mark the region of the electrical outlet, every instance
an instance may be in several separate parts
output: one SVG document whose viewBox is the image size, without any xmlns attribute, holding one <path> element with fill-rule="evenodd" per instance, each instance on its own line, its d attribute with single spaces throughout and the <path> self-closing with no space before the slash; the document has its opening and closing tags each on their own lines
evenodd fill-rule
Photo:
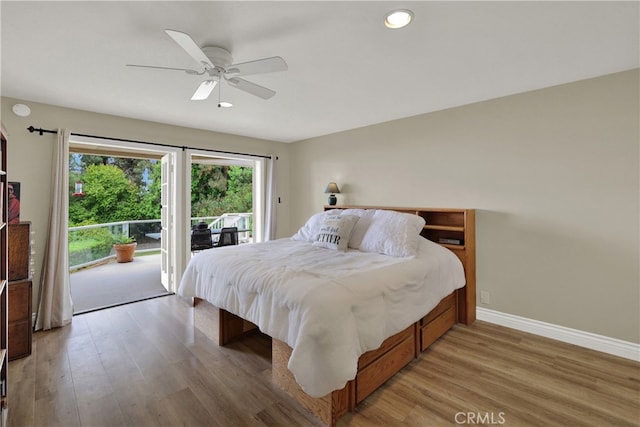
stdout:
<svg viewBox="0 0 640 427">
<path fill-rule="evenodd" d="M 486 304 L 489 305 L 490 303 L 490 293 L 487 291 L 481 291 L 480 294 L 480 301 L 482 304 Z"/>
</svg>

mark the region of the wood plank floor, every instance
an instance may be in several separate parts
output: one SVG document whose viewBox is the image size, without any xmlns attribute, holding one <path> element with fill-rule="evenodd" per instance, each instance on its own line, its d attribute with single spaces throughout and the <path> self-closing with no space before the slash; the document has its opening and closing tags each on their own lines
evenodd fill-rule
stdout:
<svg viewBox="0 0 640 427">
<path fill-rule="evenodd" d="M 9 363 L 9 426 L 318 426 L 318 422 L 271 383 L 270 340 L 259 333 L 222 349 L 194 326 L 194 310 L 175 295 L 75 316 L 70 327 L 34 334 L 33 355 Z M 640 426 L 640 364 L 627 360 L 478 321 L 470 327 L 457 326 L 357 407 L 357 411 L 341 419 L 337 426 L 436 426 L 459 425 L 551 426 Z"/>
</svg>

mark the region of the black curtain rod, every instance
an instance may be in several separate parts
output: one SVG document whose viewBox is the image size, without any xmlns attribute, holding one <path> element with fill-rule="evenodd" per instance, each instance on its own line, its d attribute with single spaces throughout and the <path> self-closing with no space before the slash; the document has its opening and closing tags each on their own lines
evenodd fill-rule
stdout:
<svg viewBox="0 0 640 427">
<path fill-rule="evenodd" d="M 195 148 L 186 146 L 177 146 L 169 144 L 134 140 L 125 139 L 108 137 L 86 134 L 72 133 L 72 135 L 87 137 L 124 142 L 128 142 L 148 145 L 164 147 L 179 148 L 183 150 L 192 149 L 209 152 L 216 153 L 257 157 L 270 159 L 272 156 L 237 152 L 199 148 Z M 57 130 L 48 130 L 40 128 L 36 128 L 31 126 L 26 129 L 31 133 L 38 132 L 41 137 L 45 133 L 50 133 L 57 134 Z"/>
</svg>

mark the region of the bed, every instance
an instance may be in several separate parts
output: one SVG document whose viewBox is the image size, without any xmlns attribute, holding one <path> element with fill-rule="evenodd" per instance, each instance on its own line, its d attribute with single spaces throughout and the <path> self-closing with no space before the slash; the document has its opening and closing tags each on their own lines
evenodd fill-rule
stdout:
<svg viewBox="0 0 640 427">
<path fill-rule="evenodd" d="M 178 295 L 198 301 L 194 310 L 209 313 L 203 318 L 217 317 L 219 345 L 224 345 L 257 327 L 272 338 L 272 373 L 274 382 L 328 425 L 332 425 L 424 350 L 457 322 L 469 324 L 475 320 L 475 223 L 473 210 L 457 209 L 421 209 L 353 206 L 325 207 L 325 212 L 314 215 L 293 237 L 257 244 L 212 249 L 196 254 L 188 265 L 178 291 Z"/>
</svg>

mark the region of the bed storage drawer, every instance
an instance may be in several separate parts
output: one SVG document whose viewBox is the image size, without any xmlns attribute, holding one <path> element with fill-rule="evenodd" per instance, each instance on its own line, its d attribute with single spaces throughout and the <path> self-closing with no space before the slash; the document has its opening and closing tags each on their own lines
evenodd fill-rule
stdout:
<svg viewBox="0 0 640 427">
<path fill-rule="evenodd" d="M 443 313 L 452 307 L 455 309 L 456 307 L 456 293 L 454 292 L 449 295 L 440 301 L 440 303 L 425 316 L 421 319 L 420 324 L 421 326 L 425 326 L 435 319 Z"/>
<path fill-rule="evenodd" d="M 420 348 L 422 352 L 427 348 L 448 330 L 456 323 L 456 315 L 455 304 L 454 304 L 428 323 L 420 328 Z"/>
<path fill-rule="evenodd" d="M 412 360 L 415 356 L 415 343 L 416 337 L 415 330 L 415 326 L 412 325 L 406 329 L 384 341 L 382 345 L 377 349 L 366 353 L 361 356 L 359 360 L 359 369 L 356 379 L 356 404 L 358 404 Z"/>
</svg>

